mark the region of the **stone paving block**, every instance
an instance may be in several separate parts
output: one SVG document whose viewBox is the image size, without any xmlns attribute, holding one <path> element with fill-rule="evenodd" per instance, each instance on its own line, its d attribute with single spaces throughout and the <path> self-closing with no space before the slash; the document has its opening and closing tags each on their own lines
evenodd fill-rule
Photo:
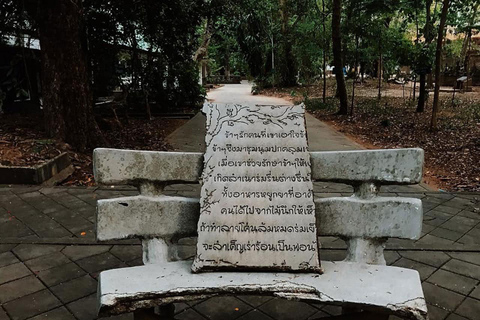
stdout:
<svg viewBox="0 0 480 320">
<path fill-rule="evenodd" d="M 129 267 L 138 266 L 144 265 L 143 260 L 143 258 L 137 258 L 137 259 L 126 262 L 126 263 Z M 193 255 L 192 256 L 193 258 Z"/>
<path fill-rule="evenodd" d="M 422 198 L 422 202 L 427 202 L 434 203 L 439 205 L 449 200 L 451 199 L 449 199 L 447 200 L 432 196 L 431 194 L 426 194 L 426 197 Z"/>
<path fill-rule="evenodd" d="M 470 320 L 466 318 L 458 315 L 454 313 L 450 314 L 446 319 L 447 320 Z"/>
<path fill-rule="evenodd" d="M 127 313 L 129 314 L 124 314 L 115 316 L 107 317 L 98 318 L 98 320 L 130 320 L 134 320 L 134 316 L 133 313 Z"/>
<path fill-rule="evenodd" d="M 458 232 L 465 233 L 467 232 L 480 222 L 477 220 L 464 217 L 460 216 L 455 216 L 450 219 L 441 225 L 441 227 L 447 229 Z"/>
<path fill-rule="evenodd" d="M 60 252 L 55 252 L 55 253 L 48 255 L 43 256 L 33 259 L 26 261 L 25 263 L 32 271 L 36 273 L 40 271 L 49 269 L 57 266 L 66 264 L 71 262 L 67 257 Z"/>
<path fill-rule="evenodd" d="M 449 271 L 469 277 L 475 279 L 480 279 L 480 266 L 466 262 L 460 261 L 461 260 L 452 259 L 443 266 L 442 265 L 442 269 Z"/>
<path fill-rule="evenodd" d="M 453 244 L 455 242 L 454 241 L 442 238 L 429 234 L 428 234 L 424 236 L 419 240 L 415 243 L 420 246 L 423 245 L 441 245 L 448 246 Z"/>
<path fill-rule="evenodd" d="M 399 251 L 400 255 L 405 258 L 426 264 L 438 268 L 449 260 L 450 260 L 450 256 L 443 252 L 435 251 Z"/>
<path fill-rule="evenodd" d="M 401 259 L 394 263 L 393 265 L 399 267 L 407 268 L 417 270 L 419 273 L 422 281 L 429 277 L 436 269 L 436 268 L 430 266 L 422 263 L 411 260 L 405 258 L 401 258 Z"/>
<path fill-rule="evenodd" d="M 430 226 L 437 227 L 444 223 L 449 219 L 447 218 L 443 218 L 436 216 L 425 214 L 423 218 L 423 224 L 432 225 Z"/>
<path fill-rule="evenodd" d="M 480 245 L 480 228 L 474 228 L 468 232 L 461 238 L 457 241 L 460 243 L 472 245 Z"/>
<path fill-rule="evenodd" d="M 20 262 L 14 254 L 8 251 L 6 252 L 0 253 L 0 267 L 3 267 L 12 264 Z"/>
<path fill-rule="evenodd" d="M 471 200 L 458 197 L 456 197 L 443 203 L 445 206 L 449 206 L 463 209 L 468 207 L 472 207 L 473 205 L 473 201 Z"/>
<path fill-rule="evenodd" d="M 474 281 L 470 278 L 453 273 L 445 270 L 439 269 L 428 278 L 427 281 L 428 282 L 441 287 L 457 292 L 464 295 L 468 295 L 470 292 L 476 285 L 479 281 Z"/>
<path fill-rule="evenodd" d="M 64 246 L 60 245 L 53 245 L 31 244 L 20 244 L 12 251 L 23 261 L 25 261 L 43 256 L 62 250 Z"/>
<path fill-rule="evenodd" d="M 191 307 L 186 303 L 182 303 L 184 302 L 180 303 L 176 303 L 174 304 L 175 308 L 175 314 L 181 313 L 182 312 L 187 309 Z"/>
<path fill-rule="evenodd" d="M 461 304 L 454 312 L 458 314 L 472 320 L 476 320 L 479 319 L 480 315 L 480 300 L 473 299 L 471 298 L 466 298 Z"/>
<path fill-rule="evenodd" d="M 91 225 L 91 222 L 85 218 L 81 215 L 77 213 L 67 209 L 68 210 L 64 210 L 53 213 L 51 215 L 52 218 L 64 227 L 70 230 L 74 228 L 85 228 Z"/>
<path fill-rule="evenodd" d="M 322 311 L 319 311 L 312 315 L 313 316 L 308 317 L 308 320 L 312 320 L 324 318 L 330 317 L 330 315 Z M 389 320 L 395 320 L 390 318 L 389 318 Z"/>
<path fill-rule="evenodd" d="M 97 245 L 77 246 L 74 245 L 70 246 L 66 246 L 61 252 L 73 261 L 77 261 L 77 260 L 107 252 L 110 250 L 111 246 L 107 245 Z"/>
<path fill-rule="evenodd" d="M 60 225 L 59 227 L 46 229 L 37 231 L 36 232 L 40 238 L 62 238 L 71 237 L 72 233 Z"/>
<path fill-rule="evenodd" d="M 60 224 L 47 215 L 41 214 L 37 215 L 33 215 L 22 220 L 22 222 L 26 224 L 32 230 L 37 233 L 40 231 L 46 230 L 47 229 L 51 229 L 60 227 Z"/>
<path fill-rule="evenodd" d="M 437 211 L 444 212 L 449 214 L 454 215 L 458 213 L 463 210 L 460 208 L 452 207 L 444 205 L 441 204 L 434 209 Z"/>
<path fill-rule="evenodd" d="M 16 263 L 0 268 L 0 284 L 1 284 L 18 279 L 22 278 L 31 274 L 30 270 L 22 263 Z"/>
<path fill-rule="evenodd" d="M 261 305 L 267 302 L 273 298 L 269 296 L 248 295 L 247 295 L 243 295 L 237 297 L 246 303 L 256 308 Z"/>
<path fill-rule="evenodd" d="M 193 309 L 188 309 L 184 311 L 175 316 L 175 319 L 180 320 L 203 320 L 208 319 L 201 315 L 196 311 Z"/>
<path fill-rule="evenodd" d="M 194 305 L 194 309 L 208 318 L 214 320 L 235 319 L 244 314 L 250 311 L 252 307 L 235 297 L 231 296 L 221 296 L 217 297 L 211 298 L 195 306 Z"/>
<path fill-rule="evenodd" d="M 464 210 L 460 212 L 459 211 L 458 216 L 461 216 L 466 217 L 471 219 L 480 220 L 480 211 L 479 213 L 471 211 L 465 210 Z"/>
<path fill-rule="evenodd" d="M 33 275 L 23 278 L 0 285 L 0 303 L 4 303 L 41 290 L 46 289 L 44 285 Z"/>
<path fill-rule="evenodd" d="M 101 254 L 82 259 L 77 261 L 78 264 L 81 268 L 90 273 L 94 273 L 109 269 L 115 268 L 116 267 L 121 266 L 122 262 L 117 258 L 110 253 L 106 252 Z"/>
<path fill-rule="evenodd" d="M 258 308 L 265 313 L 269 314 L 271 316 L 275 319 L 280 320 L 301 320 L 306 319 L 314 314 L 319 310 L 305 303 L 276 298 L 269 301 Z"/>
<path fill-rule="evenodd" d="M 465 297 L 462 295 L 454 292 L 434 285 L 427 282 L 423 282 L 422 285 L 425 297 L 427 303 L 432 305 L 446 310 L 453 311 L 458 307 Z"/>
<path fill-rule="evenodd" d="M 143 252 L 142 251 L 142 246 L 140 245 L 115 245 L 110 251 L 112 254 L 121 260 L 127 262 L 127 261 L 131 261 L 142 257 Z"/>
<path fill-rule="evenodd" d="M 480 285 L 476 285 L 478 286 L 470 293 L 470 297 L 480 300 Z"/>
<path fill-rule="evenodd" d="M 83 217 L 88 219 L 95 216 L 96 210 L 96 202 L 94 205 L 90 204 L 86 206 L 80 208 L 76 208 L 75 211 L 76 212 Z"/>
<path fill-rule="evenodd" d="M 0 320 L 10 320 L 10 319 L 6 313 L 0 305 Z"/>
<path fill-rule="evenodd" d="M 439 227 L 428 233 L 431 235 L 445 239 L 453 241 L 456 241 L 461 238 L 464 234 L 460 232 L 454 231 L 447 229 L 441 228 L 443 227 Z"/>
<path fill-rule="evenodd" d="M 401 258 L 401 256 L 395 251 L 385 251 L 384 254 L 386 262 L 387 265 L 391 265 L 393 264 Z"/>
<path fill-rule="evenodd" d="M 61 306 L 61 302 L 57 299 L 55 297 L 52 293 L 47 290 L 43 290 L 23 297 L 9 302 L 3 305 L 5 309 L 13 320 L 22 320 L 38 315 L 47 311 L 55 308 Z"/>
<path fill-rule="evenodd" d="M 274 320 L 271 317 L 258 310 L 253 310 L 239 317 L 238 320 Z"/>
<path fill-rule="evenodd" d="M 36 234 L 24 224 L 18 220 L 17 219 L 13 219 L 11 220 L 6 222 L 0 223 L 0 238 L 5 237 L 9 238 L 12 237 L 19 237 L 19 238 L 31 235 L 32 235 Z"/>
<path fill-rule="evenodd" d="M 0 253 L 3 253 L 11 250 L 17 245 L 15 244 L 0 244 Z"/>
<path fill-rule="evenodd" d="M 341 314 L 342 312 L 342 308 L 339 306 L 331 305 L 327 305 L 323 307 L 322 306 L 321 310 L 327 313 L 332 316 L 336 316 Z"/>
<path fill-rule="evenodd" d="M 444 320 L 447 316 L 449 313 L 449 311 L 443 309 L 432 305 L 427 305 L 428 311 L 429 320 Z"/>
<path fill-rule="evenodd" d="M 70 263 L 63 265 L 39 272 L 37 275 L 47 286 L 53 286 L 58 284 L 64 282 L 80 277 L 86 274 L 86 272 L 74 263 Z"/>
<path fill-rule="evenodd" d="M 96 294 L 93 294 L 86 297 L 68 304 L 66 306 L 73 314 L 78 320 L 92 320 L 97 318 L 96 315 L 97 308 L 96 305 Z"/>
<path fill-rule="evenodd" d="M 433 197 L 444 200 L 446 201 L 451 199 L 455 197 L 455 195 L 449 193 L 443 192 L 436 192 L 434 193 L 427 193 L 428 197 Z"/>
<path fill-rule="evenodd" d="M 422 225 L 422 236 L 426 234 L 427 234 L 432 231 L 436 228 L 435 226 L 424 223 Z"/>
<path fill-rule="evenodd" d="M 91 240 L 95 239 L 96 235 L 95 227 L 92 223 L 89 227 L 75 228 L 71 230 L 75 237 L 80 238 L 91 239 Z"/>
<path fill-rule="evenodd" d="M 28 320 L 76 320 L 74 316 L 64 307 L 62 305 L 62 307 L 49 311 L 34 317 Z"/>
<path fill-rule="evenodd" d="M 468 262 L 475 264 L 480 265 L 480 252 L 448 252 L 449 256 L 458 260 L 460 260 Z"/>
<path fill-rule="evenodd" d="M 88 275 L 66 282 L 60 284 L 52 287 L 49 289 L 64 303 L 68 303 L 73 301 L 84 297 L 96 292 L 97 286 L 97 281 Z"/>
</svg>

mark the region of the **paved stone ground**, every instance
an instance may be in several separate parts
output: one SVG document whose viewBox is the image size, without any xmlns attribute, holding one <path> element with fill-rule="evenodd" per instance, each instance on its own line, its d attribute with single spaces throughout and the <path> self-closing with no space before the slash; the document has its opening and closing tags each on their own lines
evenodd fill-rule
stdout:
<svg viewBox="0 0 480 320">
<path fill-rule="evenodd" d="M 0 187 L 0 320 L 46 319 L 63 320 L 77 319 L 81 320 L 96 319 L 95 312 L 96 279 L 102 270 L 141 264 L 141 247 L 138 241 L 131 240 L 105 244 L 94 242 L 94 214 L 96 200 L 137 194 L 136 190 L 127 187 L 107 189 L 97 188 L 74 188 Z M 382 194 L 416 197 L 422 199 L 425 210 L 422 238 L 415 242 L 403 240 L 390 240 L 387 247 L 386 256 L 389 265 L 418 269 L 422 279 L 431 319 L 479 319 L 480 311 L 480 195 L 431 192 L 419 186 L 407 187 L 385 187 Z M 249 297 L 220 297 L 177 306 L 177 319 L 312 319 L 339 314 L 339 308 L 334 306 L 320 306 L 268 298 Z M 322 237 L 321 260 L 342 260 L 345 254 L 343 241 L 330 237 Z M 348 185 L 315 183 L 315 196 L 322 197 L 341 195 L 350 195 L 352 190 Z M 194 197 L 198 197 L 199 185 L 176 185 L 168 188 L 168 193 Z M 193 255 L 193 248 L 186 239 L 184 257 Z M 113 319 L 132 319 L 132 314 L 127 314 Z"/>
<path fill-rule="evenodd" d="M 0 320 L 48 319 L 53 320 L 83 320 L 96 319 L 96 279 L 102 270 L 142 264 L 140 242 L 131 240 L 108 243 L 96 243 L 94 234 L 95 206 L 98 199 L 135 195 L 137 190 L 129 188 L 78 188 L 0 187 Z M 407 187 L 395 186 L 382 188 L 382 194 L 422 198 L 425 213 L 422 237 L 417 242 L 392 239 L 388 242 L 386 256 L 388 264 L 418 270 L 421 276 L 431 320 L 480 320 L 480 194 L 453 194 L 433 192 L 425 185 Z M 257 296 L 221 297 L 176 306 L 178 320 L 197 319 L 242 319 L 292 319 L 299 320 L 319 318 L 340 313 L 339 307 L 313 305 Z M 358 145 L 311 116 L 307 116 L 307 128 L 311 150 L 337 150 L 360 149 Z M 171 135 L 169 142 L 178 150 L 191 151 L 203 151 L 204 121 L 200 114 Z M 249 95 L 249 86 L 244 84 L 229 86 L 209 93 L 209 98 L 219 102 L 275 103 L 284 104 L 284 100 Z M 334 237 L 321 237 L 321 260 L 342 260 L 345 255 L 345 243 Z M 351 187 L 339 184 L 314 183 L 315 197 L 349 195 L 353 192 Z M 199 197 L 199 185 L 177 185 L 167 188 L 170 194 Z M 193 239 L 183 239 L 183 257 L 194 256 Z M 133 319 L 132 314 L 109 318 L 110 319 Z"/>
</svg>

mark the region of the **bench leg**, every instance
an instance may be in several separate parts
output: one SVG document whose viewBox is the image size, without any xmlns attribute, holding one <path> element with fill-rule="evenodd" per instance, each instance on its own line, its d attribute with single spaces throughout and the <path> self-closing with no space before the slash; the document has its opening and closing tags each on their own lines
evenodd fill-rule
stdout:
<svg viewBox="0 0 480 320">
<path fill-rule="evenodd" d="M 174 304 L 169 304 L 162 306 L 158 307 L 158 313 L 155 312 L 155 308 L 144 309 L 135 311 L 134 314 L 134 320 L 173 320 L 174 318 L 175 307 Z"/>
</svg>

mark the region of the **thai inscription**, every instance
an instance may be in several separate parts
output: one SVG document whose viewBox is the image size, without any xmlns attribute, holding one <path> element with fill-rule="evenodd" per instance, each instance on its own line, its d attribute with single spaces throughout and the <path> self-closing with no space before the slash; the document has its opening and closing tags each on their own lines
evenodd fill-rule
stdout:
<svg viewBox="0 0 480 320">
<path fill-rule="evenodd" d="M 268 270 L 320 272 L 311 171 L 305 126 L 304 105 L 290 106 L 252 106 L 209 104 L 204 107 L 207 117 L 206 149 L 201 194 L 201 214 L 198 226 L 197 252 L 192 268 L 194 272 L 224 269 Z"/>
</svg>

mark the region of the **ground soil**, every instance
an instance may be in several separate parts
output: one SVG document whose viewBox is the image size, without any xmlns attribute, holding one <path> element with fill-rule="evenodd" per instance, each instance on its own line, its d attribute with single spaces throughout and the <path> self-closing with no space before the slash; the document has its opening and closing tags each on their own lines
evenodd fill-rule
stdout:
<svg viewBox="0 0 480 320">
<path fill-rule="evenodd" d="M 357 87 L 353 116 L 337 115 L 338 103 L 334 97 L 335 89 L 334 82 L 329 81 L 326 104 L 321 100 L 322 92 L 321 85 L 297 87 L 285 89 L 264 89 L 259 93 L 285 98 L 295 102 L 304 101 L 312 114 L 367 148 L 395 148 L 418 147 L 425 149 L 425 168 L 424 172 L 425 182 L 440 189 L 451 191 L 480 191 L 480 88 L 474 87 L 474 92 L 456 93 L 454 100 L 452 92 L 442 92 L 440 96 L 441 100 L 441 107 L 438 130 L 434 131 L 430 129 L 431 108 L 433 97 L 432 93 L 424 113 L 415 113 L 416 102 L 412 101 L 413 93 L 412 84 L 405 86 L 405 96 L 403 86 L 394 84 L 383 84 L 382 98 L 378 101 L 378 89 L 374 80 Z M 351 97 L 351 81 L 348 85 Z"/>
<path fill-rule="evenodd" d="M 43 129 L 43 120 L 41 114 L 14 114 L 12 115 L 0 115 L 0 165 L 17 166 L 31 166 L 43 163 L 63 152 L 68 152 L 75 170 L 74 174 L 61 184 L 65 185 L 95 185 L 92 170 L 92 150 L 82 153 L 76 152 L 67 144 L 54 139 L 47 138 Z M 97 147 L 106 147 L 128 149 L 155 150 L 169 150 L 169 146 L 165 141 L 166 136 L 185 123 L 187 119 L 176 119 L 156 118 L 151 121 L 143 118 L 135 118 L 115 120 L 109 117 L 108 119 L 99 119 L 98 122 L 107 141 L 107 145 Z"/>
</svg>

